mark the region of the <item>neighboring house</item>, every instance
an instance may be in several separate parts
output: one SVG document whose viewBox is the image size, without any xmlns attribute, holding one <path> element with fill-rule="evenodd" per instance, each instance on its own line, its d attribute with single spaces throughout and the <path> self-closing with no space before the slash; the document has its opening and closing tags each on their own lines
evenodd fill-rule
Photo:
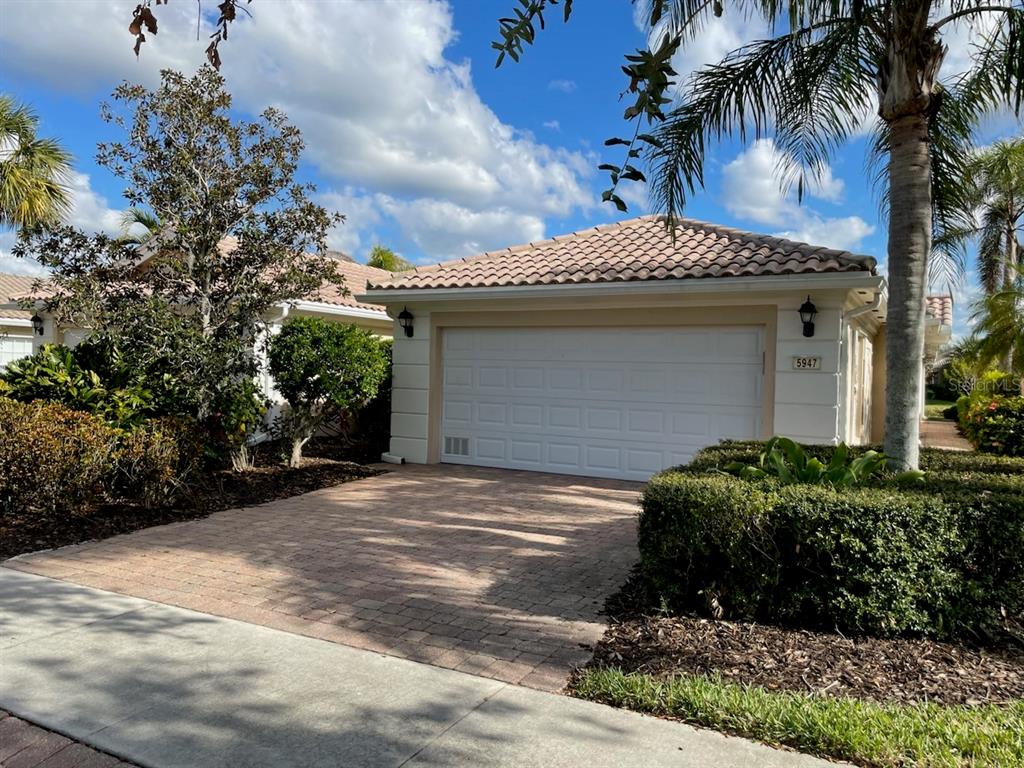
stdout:
<svg viewBox="0 0 1024 768">
<path fill-rule="evenodd" d="M 361 299 L 386 306 L 395 327 L 392 434 L 388 459 L 422 463 L 444 462 L 640 480 L 663 468 L 688 461 L 698 449 L 725 438 L 762 439 L 778 433 L 808 443 L 864 443 L 880 440 L 884 414 L 885 284 L 872 258 L 691 220 L 680 221 L 673 240 L 660 216 L 648 216 L 374 280 Z M 811 337 L 798 311 L 816 307 Z"/>
<path fill-rule="evenodd" d="M 34 282 L 34 278 L 0 273 L 0 371 L 12 361 L 31 354 L 33 350 L 35 333 L 33 329 L 32 312 L 26 311 L 18 307 L 13 298 L 27 292 Z"/>
<path fill-rule="evenodd" d="M 382 336 L 391 336 L 393 324 L 383 307 L 357 299 L 357 295 L 365 291 L 368 282 L 385 280 L 393 276 L 389 272 L 360 264 L 341 254 L 336 254 L 337 270 L 345 279 L 346 294 L 337 286 L 328 283 L 302 299 L 280 306 L 274 316 L 267 318 L 270 333 L 276 333 L 287 318 L 295 316 L 318 316 L 333 322 L 352 324 L 368 329 Z M 0 274 L 0 332 L 10 331 L 8 335 L 0 338 L 0 365 L 29 354 L 36 348 L 47 343 L 59 343 L 74 346 L 88 334 L 88 330 L 77 327 L 58 326 L 52 317 L 41 311 L 36 317 L 39 333 L 33 333 L 32 313 L 21 309 L 18 303 L 46 291 L 45 282 L 40 291 L 32 291 L 34 279 Z M 268 395 L 275 394 L 268 374 L 263 375 L 263 386 Z"/>
</svg>

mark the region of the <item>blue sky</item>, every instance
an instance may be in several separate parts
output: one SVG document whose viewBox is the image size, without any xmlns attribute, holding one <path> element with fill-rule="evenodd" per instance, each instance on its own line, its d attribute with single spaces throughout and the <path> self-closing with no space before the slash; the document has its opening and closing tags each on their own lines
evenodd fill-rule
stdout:
<svg viewBox="0 0 1024 768">
<path fill-rule="evenodd" d="M 599 162 L 620 160 L 602 141 L 626 130 L 618 97 L 625 84 L 619 68 L 623 54 L 645 43 L 629 0 L 578 2 L 571 22 L 564 26 L 557 12 L 522 62 L 493 67 L 497 20 L 515 0 L 253 0 L 254 19 L 237 22 L 223 48 L 224 72 L 241 116 L 274 104 L 302 128 L 309 147 L 301 174 L 318 185 L 323 204 L 346 215 L 346 223 L 332 233 L 331 244 L 362 259 L 376 241 L 392 247 L 413 261 L 427 263 L 538 239 L 624 217 L 597 200 L 607 178 L 595 169 Z M 94 163 L 95 142 L 115 137 L 117 130 L 99 120 L 99 104 L 121 79 L 153 85 L 162 66 L 191 71 L 202 62 L 204 44 L 195 40 L 195 3 L 177 0 L 158 9 L 161 30 L 135 60 L 126 28 L 135 0 L 4 0 L 0 10 L 0 88 L 37 109 L 44 134 L 58 137 L 76 156 L 74 223 L 87 228 L 113 230 L 122 207 L 121 184 Z M 693 199 L 686 212 L 693 217 L 869 254 L 884 262 L 885 233 L 864 168 L 864 138 L 845 146 L 803 204 L 781 193 L 772 173 L 777 158 L 770 139 L 745 146 L 730 141 L 714 147 L 708 159 L 707 189 Z M 728 16 L 715 22 L 676 58 L 676 66 L 683 74 L 766 32 L 762 22 Z M 969 30 L 957 30 L 946 68 L 956 70 L 966 59 Z M 0 232 L 0 270 L 31 270 L 7 256 L 13 235 Z M 624 190 L 633 216 L 647 212 L 642 187 Z M 987 138 L 1020 132 L 1020 126 L 1003 119 L 986 128 Z M 973 281 L 970 275 L 959 295 L 966 298 Z"/>
</svg>

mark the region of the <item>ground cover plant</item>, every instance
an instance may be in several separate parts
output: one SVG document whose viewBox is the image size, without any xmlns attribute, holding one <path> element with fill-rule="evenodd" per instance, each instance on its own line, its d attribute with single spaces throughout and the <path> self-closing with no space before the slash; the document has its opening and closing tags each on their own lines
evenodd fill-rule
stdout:
<svg viewBox="0 0 1024 768">
<path fill-rule="evenodd" d="M 577 696 L 650 714 L 675 718 L 773 744 L 868 766 L 892 767 L 913 765 L 955 768 L 959 766 L 1014 766 L 1024 764 L 1024 702 L 973 707 L 947 706 L 924 702 L 899 705 L 883 704 L 851 698 L 824 698 L 789 692 L 771 692 L 758 687 L 726 682 L 715 676 L 681 676 L 662 680 L 646 675 L 626 674 L 614 668 L 584 670 L 572 685 Z"/>
</svg>

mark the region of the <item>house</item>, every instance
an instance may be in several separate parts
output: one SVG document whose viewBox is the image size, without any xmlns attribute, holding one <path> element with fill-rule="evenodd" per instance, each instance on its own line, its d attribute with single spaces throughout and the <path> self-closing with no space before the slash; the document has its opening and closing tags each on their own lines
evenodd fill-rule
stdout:
<svg viewBox="0 0 1024 768">
<path fill-rule="evenodd" d="M 385 306 L 395 326 L 392 432 L 388 460 L 421 463 L 444 462 L 640 480 L 663 468 L 688 461 L 698 449 L 725 438 L 762 439 L 781 433 L 806 443 L 866 443 L 881 439 L 884 397 L 885 282 L 872 258 L 692 220 L 681 220 L 672 238 L 662 217 L 647 216 L 374 280 L 360 300 Z"/>
<path fill-rule="evenodd" d="M 273 315 L 267 318 L 269 331 L 275 334 L 287 318 L 297 316 L 319 316 L 330 321 L 357 325 L 382 336 L 391 336 L 393 322 L 382 306 L 359 301 L 356 296 L 366 289 L 368 282 L 386 280 L 393 275 L 389 272 L 360 264 L 342 254 L 334 253 L 337 271 L 343 277 L 346 291 L 333 284 L 326 284 L 301 299 L 281 305 Z M 79 327 L 58 326 L 54 319 L 41 310 L 35 316 L 35 331 L 32 323 L 33 313 L 22 309 L 19 303 L 47 291 L 44 282 L 38 291 L 33 289 L 36 278 L 0 274 L 0 335 L 0 368 L 15 359 L 29 354 L 43 344 L 58 343 L 75 347 L 89 332 Z M 265 375 L 264 388 L 269 395 L 272 391 L 272 384 Z"/>
<path fill-rule="evenodd" d="M 0 273 L 0 371 L 12 361 L 31 354 L 34 346 L 34 333 L 32 319 L 32 313 L 21 308 L 14 302 L 14 297 L 29 291 L 34 281 L 32 277 Z"/>
</svg>

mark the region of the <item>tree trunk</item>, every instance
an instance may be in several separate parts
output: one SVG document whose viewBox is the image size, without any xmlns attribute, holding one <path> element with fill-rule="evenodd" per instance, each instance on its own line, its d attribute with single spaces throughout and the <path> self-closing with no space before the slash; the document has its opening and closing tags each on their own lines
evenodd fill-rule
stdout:
<svg viewBox="0 0 1024 768">
<path fill-rule="evenodd" d="M 309 438 L 296 436 L 292 438 L 291 451 L 289 461 L 289 467 L 293 468 L 297 468 L 301 466 L 302 456 L 302 450 Z"/>
<path fill-rule="evenodd" d="M 885 452 L 899 469 L 917 469 L 919 456 L 920 396 L 923 372 L 927 262 L 931 244 L 931 163 L 927 119 L 924 114 L 911 114 L 892 121 L 888 174 L 890 197 L 888 236 L 888 271 L 889 301 L 887 315 Z"/>
</svg>

